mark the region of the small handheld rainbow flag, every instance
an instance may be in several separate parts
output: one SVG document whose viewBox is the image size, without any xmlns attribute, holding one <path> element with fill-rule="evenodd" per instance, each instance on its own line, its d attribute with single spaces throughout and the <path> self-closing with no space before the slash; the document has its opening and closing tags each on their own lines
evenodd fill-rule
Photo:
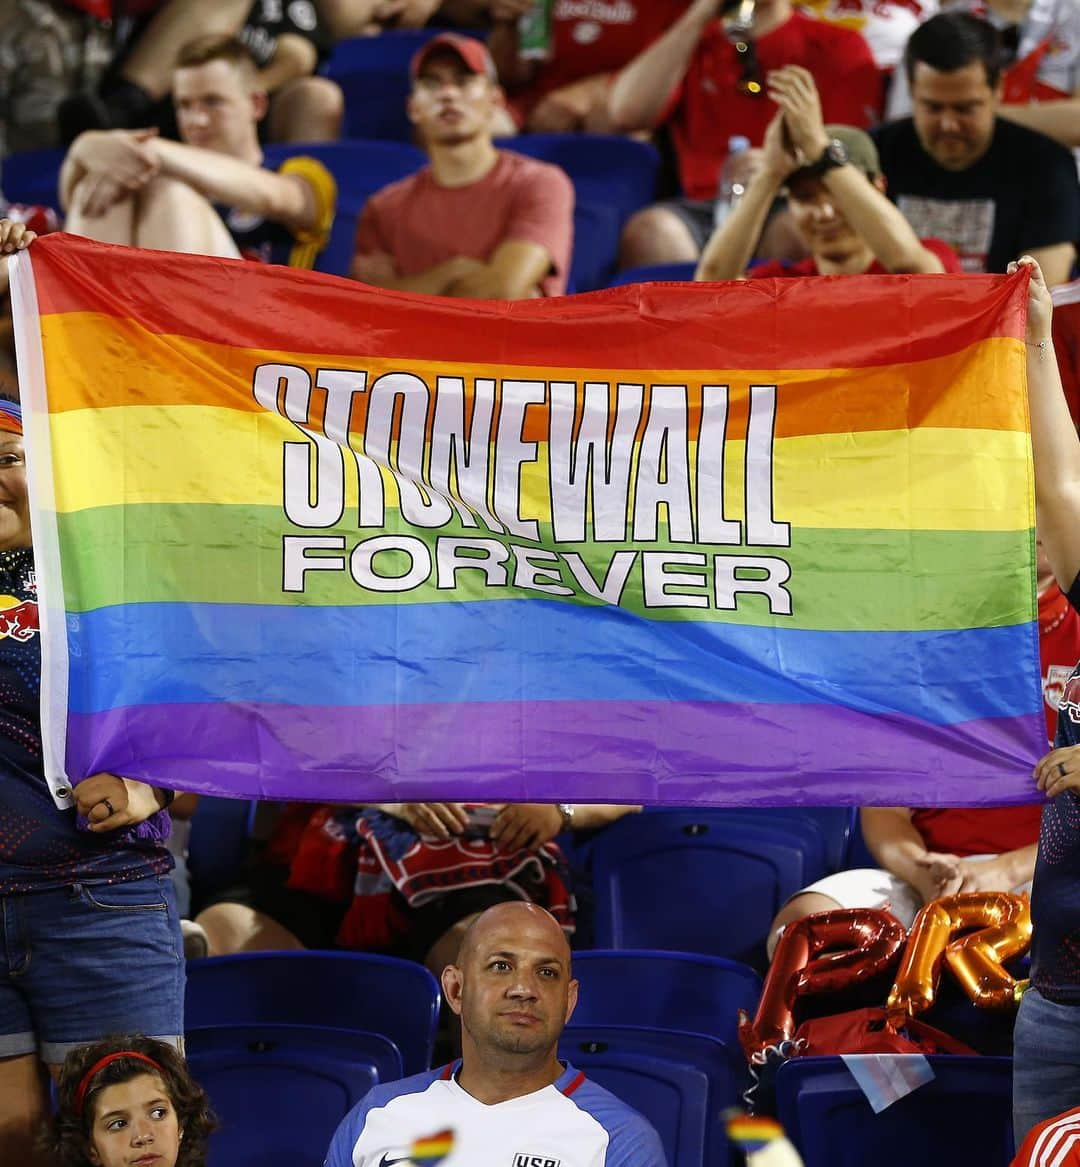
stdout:
<svg viewBox="0 0 1080 1167">
<path fill-rule="evenodd" d="M 447 1128 L 433 1135 L 416 1140 L 411 1147 L 408 1161 L 418 1167 L 434 1167 L 451 1154 L 454 1146 L 454 1133 L 452 1129 Z"/>
<path fill-rule="evenodd" d="M 724 285 L 657 285 L 510 304 L 414 296 L 282 268 L 101 246 L 54 234 L 15 258 L 13 283 L 41 598 L 47 774 L 55 792 L 101 770 L 204 793 L 333 801 L 435 799 L 735 804 L 990 804 L 1031 799 L 1030 768 L 1044 748 L 1034 587 L 1033 481 L 1024 384 L 1025 278 L 920 276 L 786 280 Z"/>
</svg>

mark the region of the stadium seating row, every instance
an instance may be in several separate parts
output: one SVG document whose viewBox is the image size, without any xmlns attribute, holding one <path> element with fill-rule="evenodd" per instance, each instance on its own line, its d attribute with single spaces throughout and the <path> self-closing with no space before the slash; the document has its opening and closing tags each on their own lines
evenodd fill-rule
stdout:
<svg viewBox="0 0 1080 1167">
<path fill-rule="evenodd" d="M 660 157 L 652 145 L 607 135 L 531 135 L 498 143 L 539 159 L 560 165 L 570 176 L 576 188 L 575 243 L 569 288 L 574 291 L 587 291 L 606 286 L 614 271 L 620 233 L 628 216 L 653 199 Z M 316 264 L 317 270 L 339 275 L 348 274 L 358 218 L 367 199 L 380 188 L 416 171 L 426 162 L 423 153 L 409 142 L 344 139 L 338 142 L 269 147 L 266 152 L 268 165 L 277 166 L 288 156 L 300 153 L 316 156 L 333 173 L 339 188 L 338 211 L 331 238 Z M 4 195 L 13 202 L 58 206 L 57 181 L 63 153 L 50 150 L 9 155 L 3 162 Z"/>
<path fill-rule="evenodd" d="M 268 1167 L 317 1167 L 339 1119 L 372 1085 L 426 1068 L 432 1053 L 439 1002 L 438 986 L 426 970 L 409 962 L 361 954 L 294 952 L 227 957 L 197 962 L 189 970 L 187 1051 L 194 1073 L 205 1086 L 224 1124 L 213 1144 L 211 1166 L 256 1160 Z M 646 1115 L 660 1133 L 671 1167 L 703 1167 L 729 1161 L 722 1115 L 738 1102 L 748 1080 L 734 1034 L 738 1009 L 753 1009 L 761 986 L 753 971 L 723 959 L 667 953 L 597 951 L 575 955 L 575 974 L 581 982 L 581 1003 L 560 1043 L 560 1055 Z M 779 1116 L 810 1167 L 974 1162 L 1004 1167 L 1012 1153 L 1009 1119 L 1010 1064 L 1007 1058 L 931 1057 L 935 1080 L 876 1115 L 840 1058 L 804 1058 L 782 1065 L 775 1081 Z M 325 1001 L 336 1003 L 329 1018 Z"/>
</svg>

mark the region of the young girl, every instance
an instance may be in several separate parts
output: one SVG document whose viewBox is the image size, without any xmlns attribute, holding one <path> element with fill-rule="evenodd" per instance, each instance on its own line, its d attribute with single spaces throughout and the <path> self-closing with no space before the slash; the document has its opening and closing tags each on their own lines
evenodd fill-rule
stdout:
<svg viewBox="0 0 1080 1167">
<path fill-rule="evenodd" d="M 206 1139 L 215 1124 L 205 1091 L 192 1079 L 181 1055 L 168 1043 L 136 1035 L 109 1038 L 72 1051 L 65 1060 L 57 1088 L 57 1108 L 43 1145 L 49 1162 L 59 1167 L 201 1167 L 206 1163 Z"/>
</svg>

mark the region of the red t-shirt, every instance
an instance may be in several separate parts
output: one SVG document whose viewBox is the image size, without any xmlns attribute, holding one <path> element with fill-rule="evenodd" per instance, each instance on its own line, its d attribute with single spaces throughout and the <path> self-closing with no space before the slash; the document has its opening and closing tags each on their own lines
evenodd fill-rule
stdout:
<svg viewBox="0 0 1080 1167">
<path fill-rule="evenodd" d="M 1053 339 L 1066 398 L 1074 423 L 1080 426 L 1080 280 L 1075 280 L 1070 283 L 1054 289 Z"/>
<path fill-rule="evenodd" d="M 690 0 L 555 0 L 552 13 L 552 53 L 550 59 L 542 62 L 529 84 L 512 90 L 509 105 L 519 125 L 543 96 L 556 89 L 597 74 L 614 73 L 626 65 L 683 14 Z"/>
<path fill-rule="evenodd" d="M 979 854 L 996 854 L 1017 849 L 1038 842 L 1042 803 L 1005 807 L 953 808 L 918 808 L 912 812 L 912 823 L 921 835 L 928 850 L 953 854 L 961 857 Z"/>
<path fill-rule="evenodd" d="M 669 120 L 684 194 L 695 201 L 715 198 L 719 172 L 731 135 L 746 135 L 753 145 L 760 145 L 777 108 L 770 99 L 742 94 L 737 87 L 742 71 L 737 54 L 719 22 L 714 22 L 703 34 L 680 87 L 675 91 L 663 120 Z M 857 32 L 795 13 L 790 19 L 754 43 L 761 77 L 785 65 L 796 64 L 809 69 L 819 90 L 825 121 L 867 128 L 877 120 L 881 112 L 883 82 L 867 44 Z"/>
<path fill-rule="evenodd" d="M 449 188 L 438 185 L 429 167 L 384 188 L 368 199 L 359 223 L 355 249 L 357 254 L 385 253 L 391 256 L 401 277 L 415 275 L 455 256 L 467 256 L 486 262 L 501 243 L 512 241 L 534 242 L 545 248 L 552 260 L 552 270 L 540 285 L 547 296 L 565 293 L 572 248 L 574 191 L 569 178 L 560 168 L 508 151 L 500 151 L 496 164 L 480 181 L 461 187 Z"/>
<path fill-rule="evenodd" d="M 767 261 L 750 268 L 746 273 L 747 279 L 784 278 L 821 275 L 813 256 L 791 263 L 785 263 L 779 260 Z M 958 257 L 951 247 L 939 239 L 929 238 L 921 240 L 924 247 L 935 254 L 942 262 L 946 273 L 958 273 L 962 271 Z M 889 274 L 876 257 L 863 274 Z"/>
<path fill-rule="evenodd" d="M 1037 1124 L 1027 1133 L 1010 1167 L 1080 1167 L 1080 1106 Z"/>
</svg>

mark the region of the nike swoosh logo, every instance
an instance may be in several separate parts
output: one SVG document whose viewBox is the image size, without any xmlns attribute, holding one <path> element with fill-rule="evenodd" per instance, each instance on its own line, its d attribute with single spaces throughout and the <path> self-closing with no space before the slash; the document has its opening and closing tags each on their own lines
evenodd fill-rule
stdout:
<svg viewBox="0 0 1080 1167">
<path fill-rule="evenodd" d="M 411 1161 L 409 1156 L 407 1156 L 396 1158 L 390 1158 L 388 1154 L 384 1154 L 380 1162 L 379 1167 L 393 1167 L 394 1164 L 399 1164 L 406 1163 Z"/>
</svg>

